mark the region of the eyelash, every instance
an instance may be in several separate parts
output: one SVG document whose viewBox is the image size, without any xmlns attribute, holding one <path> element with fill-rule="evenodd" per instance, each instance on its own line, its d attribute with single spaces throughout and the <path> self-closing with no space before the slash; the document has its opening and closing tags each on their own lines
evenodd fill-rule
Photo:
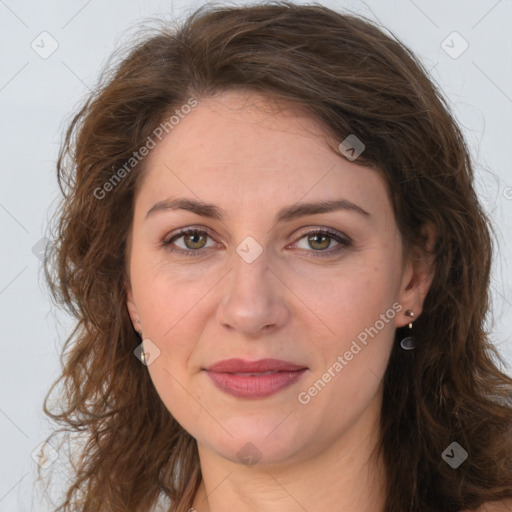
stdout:
<svg viewBox="0 0 512 512">
<path fill-rule="evenodd" d="M 339 254 L 342 251 L 351 247 L 353 243 L 351 239 L 345 235 L 343 236 L 336 232 L 323 228 L 300 233 L 302 234 L 297 240 L 298 241 L 309 235 L 325 235 L 339 243 L 339 246 L 333 250 L 316 250 L 307 251 L 313 253 L 315 257 L 328 257 Z M 208 229 L 202 229 L 191 228 L 180 231 L 169 239 L 163 241 L 162 245 L 167 249 L 173 252 L 181 253 L 188 257 L 195 257 L 205 253 L 205 249 L 190 249 L 186 250 L 173 248 L 171 244 L 178 239 L 189 234 L 204 234 L 213 239 L 213 237 Z"/>
</svg>

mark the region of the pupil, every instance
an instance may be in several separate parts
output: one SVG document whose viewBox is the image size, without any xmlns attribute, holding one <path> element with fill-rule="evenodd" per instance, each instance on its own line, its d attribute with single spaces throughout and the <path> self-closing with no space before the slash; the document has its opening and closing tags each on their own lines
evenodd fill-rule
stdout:
<svg viewBox="0 0 512 512">
<path fill-rule="evenodd" d="M 193 232 L 195 233 L 188 235 L 189 240 L 193 239 L 192 240 L 191 242 L 193 246 L 194 245 L 198 243 L 197 238 L 201 238 L 202 236 L 203 235 L 197 232 Z"/>
<path fill-rule="evenodd" d="M 321 239 L 328 240 L 329 237 L 325 235 L 319 234 L 315 234 L 317 235 L 312 235 L 311 239 L 310 237 L 310 242 L 314 243 L 319 243 L 321 244 L 318 239 L 320 238 Z M 326 248 L 325 243 L 324 243 L 322 247 L 319 248 Z M 329 243 L 329 241 L 327 244 L 328 247 Z"/>
</svg>

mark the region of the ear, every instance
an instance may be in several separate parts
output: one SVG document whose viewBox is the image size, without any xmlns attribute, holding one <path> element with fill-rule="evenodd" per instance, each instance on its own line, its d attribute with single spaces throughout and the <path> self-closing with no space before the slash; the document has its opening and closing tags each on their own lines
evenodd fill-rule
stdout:
<svg viewBox="0 0 512 512">
<path fill-rule="evenodd" d="M 403 311 L 412 310 L 416 319 L 419 317 L 422 311 L 425 298 L 430 288 L 435 273 L 434 260 L 434 248 L 437 237 L 437 232 L 433 224 L 429 223 L 424 226 L 422 230 L 419 244 L 411 248 L 407 257 L 404 267 L 399 295 L 399 302 L 403 307 Z M 396 327 L 402 327 L 408 324 L 412 319 L 404 315 L 396 318 Z"/>
<path fill-rule="evenodd" d="M 134 299 L 131 284 L 127 279 L 125 282 L 126 298 L 127 296 L 126 304 L 133 326 L 136 331 L 140 331 L 140 322 L 139 315 Z"/>
</svg>

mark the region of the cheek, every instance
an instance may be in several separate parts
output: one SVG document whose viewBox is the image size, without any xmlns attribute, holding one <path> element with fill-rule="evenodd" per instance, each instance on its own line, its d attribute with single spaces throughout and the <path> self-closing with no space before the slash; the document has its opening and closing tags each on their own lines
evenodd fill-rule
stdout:
<svg viewBox="0 0 512 512">
<path fill-rule="evenodd" d="M 325 342 L 332 343 L 333 339 L 346 341 L 355 337 L 364 329 L 373 325 L 395 302 L 399 288 L 399 263 L 385 254 L 381 246 L 366 251 L 348 259 L 337 268 L 311 268 L 306 272 L 297 272 L 289 276 L 294 292 L 315 315 L 326 335 Z"/>
<path fill-rule="evenodd" d="M 402 306 L 396 301 L 398 287 L 399 268 L 392 260 L 385 257 L 374 257 L 383 250 L 368 253 L 355 264 L 340 271 L 331 279 L 315 280 L 315 287 L 309 287 L 310 304 L 328 328 L 327 335 L 316 338 L 314 347 L 318 357 L 313 373 L 308 382 L 308 386 L 315 386 L 311 393 L 323 396 L 317 402 L 318 407 L 329 407 L 329 401 L 341 399 L 351 402 L 359 401 L 362 405 L 372 398 L 385 371 L 391 350 L 395 331 L 394 319 Z M 318 291 L 312 295 L 312 288 Z"/>
<path fill-rule="evenodd" d="M 148 257 L 135 262 L 132 284 L 137 301 L 138 308 L 147 332 L 148 337 L 153 337 L 157 340 L 163 341 L 170 337 L 174 337 L 174 332 L 184 323 L 193 328 L 194 324 L 189 318 L 215 283 L 215 276 L 196 265 L 172 266 L 165 262 L 157 261 Z"/>
<path fill-rule="evenodd" d="M 197 349 L 204 327 L 204 319 L 208 314 L 205 309 L 208 303 L 204 299 L 212 285 L 209 280 L 177 279 L 175 273 L 156 270 L 155 272 L 148 272 L 145 279 L 141 280 L 142 316 L 148 327 L 144 334 L 158 346 L 161 355 L 148 368 L 153 383 L 162 401 L 177 421 L 189 430 L 189 425 L 201 422 L 201 407 L 193 405 L 201 402 L 191 386 L 190 376 L 191 368 L 190 364 L 193 353 Z"/>
</svg>

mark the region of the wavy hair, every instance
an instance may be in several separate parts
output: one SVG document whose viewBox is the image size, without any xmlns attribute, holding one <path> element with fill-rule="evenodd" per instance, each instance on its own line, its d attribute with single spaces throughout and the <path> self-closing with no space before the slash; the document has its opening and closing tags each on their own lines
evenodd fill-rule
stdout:
<svg viewBox="0 0 512 512">
<path fill-rule="evenodd" d="M 126 168 L 126 164 L 166 118 L 191 98 L 200 99 L 237 88 L 262 93 L 302 106 L 339 141 L 353 133 L 367 145 L 357 163 L 373 167 L 385 178 L 406 252 L 424 246 L 423 227 L 433 225 L 438 236 L 433 250 L 435 274 L 415 329 L 418 345 L 414 351 L 403 351 L 396 342 L 385 374 L 379 450 L 384 458 L 387 477 L 386 512 L 453 512 L 512 497 L 512 380 L 500 367 L 504 362 L 490 341 L 485 322 L 490 308 L 490 270 L 493 244 L 492 227 L 475 194 L 471 157 L 448 105 L 418 59 L 396 37 L 363 17 L 339 13 L 317 4 L 298 5 L 284 1 L 244 6 L 202 6 L 176 27 L 164 23 L 132 44 L 118 64 L 109 64 L 94 92 L 90 94 L 70 123 L 59 153 L 57 168 L 62 197 L 45 262 L 45 274 L 53 299 L 73 315 L 75 328 L 65 342 L 61 355 L 62 373 L 45 396 L 44 412 L 61 427 L 53 433 L 77 434 L 86 441 L 74 455 L 74 474 L 57 512 L 146 512 L 166 496 L 173 512 L 187 511 L 202 479 L 196 443 L 167 410 L 133 351 L 140 343 L 126 309 L 126 241 L 133 217 L 134 195 L 144 168 L 144 160 Z M 442 452 L 455 440 L 470 456 L 455 470 L 441 458 Z M 106 194 L 104 185 L 125 165 L 123 175 Z M 60 407 L 47 406 L 55 392 Z M 395 342 L 404 335 L 397 329 Z"/>
</svg>

